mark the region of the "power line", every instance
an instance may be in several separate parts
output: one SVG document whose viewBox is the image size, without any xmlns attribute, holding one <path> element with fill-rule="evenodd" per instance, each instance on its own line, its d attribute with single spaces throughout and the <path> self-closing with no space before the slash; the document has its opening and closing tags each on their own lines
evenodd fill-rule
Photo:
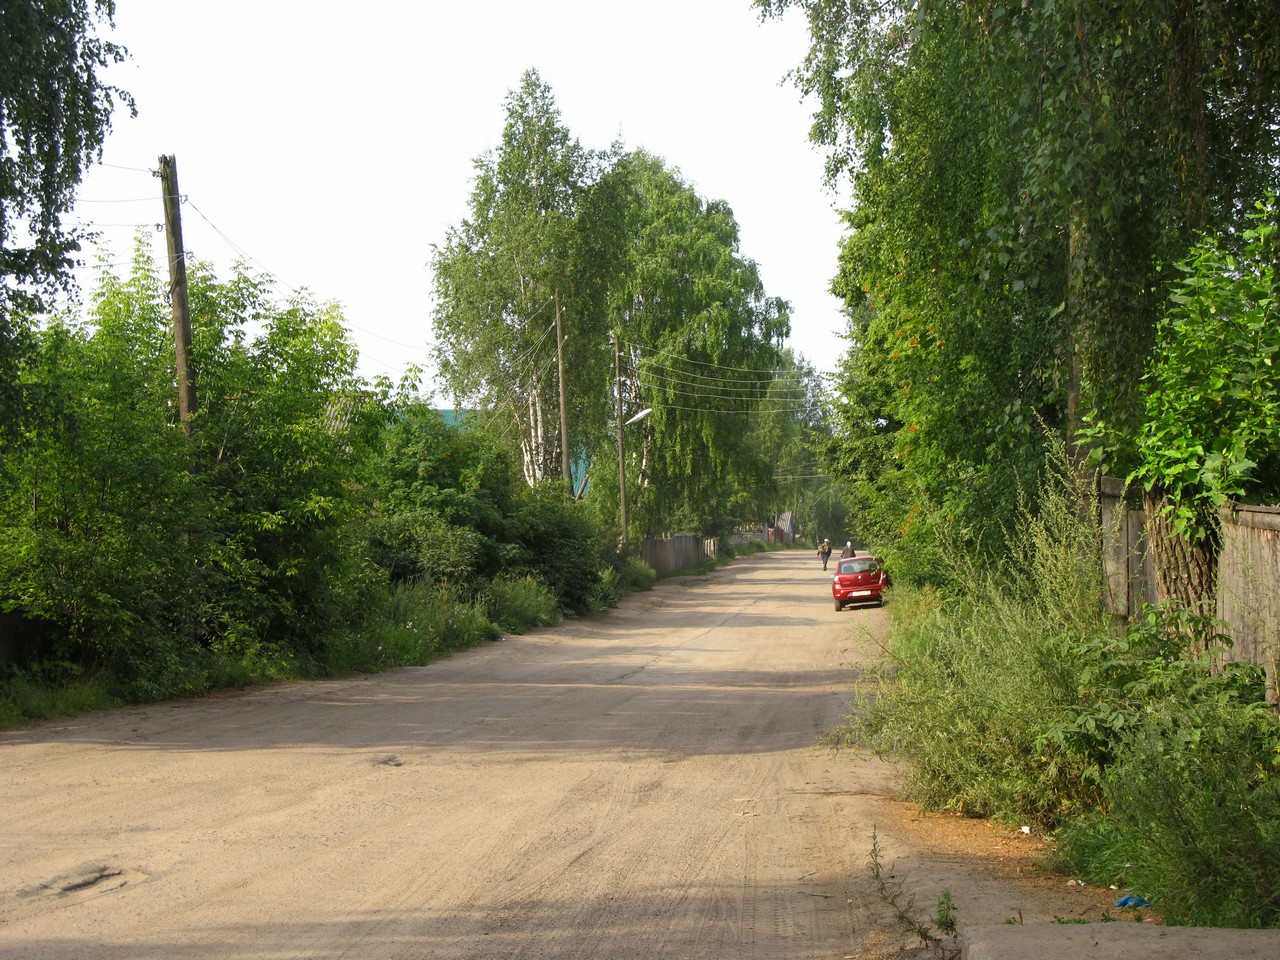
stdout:
<svg viewBox="0 0 1280 960">
<path fill-rule="evenodd" d="M 807 381 L 801 377 L 776 377 L 748 379 L 744 378 L 718 377 L 693 371 L 686 371 L 650 362 L 642 361 L 642 371 L 667 371 L 657 376 L 690 384 L 703 383 L 708 385 L 729 384 L 766 387 L 776 384 L 784 386 L 803 386 Z"/>
<path fill-rule="evenodd" d="M 154 176 L 158 171 L 148 168 L 142 168 L 122 165 L 102 162 L 99 165 L 103 167 L 127 171 L 143 173 Z"/>
<path fill-rule="evenodd" d="M 763 368 L 736 367 L 707 361 L 701 361 L 686 357 L 682 355 L 662 350 L 652 350 L 645 346 L 627 341 L 622 341 L 625 345 L 642 353 L 646 351 L 658 355 L 672 357 L 682 362 L 736 372 L 754 373 L 769 377 L 776 374 L 777 367 Z"/>
<path fill-rule="evenodd" d="M 112 204 L 135 203 L 154 203 L 157 197 L 151 196 L 152 197 L 138 198 L 102 199 L 91 199 L 77 198 L 76 204 Z"/>
</svg>

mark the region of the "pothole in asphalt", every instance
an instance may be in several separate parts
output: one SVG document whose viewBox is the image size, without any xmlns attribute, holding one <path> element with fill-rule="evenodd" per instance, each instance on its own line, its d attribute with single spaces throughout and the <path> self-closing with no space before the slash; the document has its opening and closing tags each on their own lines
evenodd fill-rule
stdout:
<svg viewBox="0 0 1280 960">
<path fill-rule="evenodd" d="M 385 765 L 387 766 L 398 767 L 403 765 L 404 761 L 394 755 L 390 755 L 379 758 L 374 761 L 376 765 Z"/>
</svg>

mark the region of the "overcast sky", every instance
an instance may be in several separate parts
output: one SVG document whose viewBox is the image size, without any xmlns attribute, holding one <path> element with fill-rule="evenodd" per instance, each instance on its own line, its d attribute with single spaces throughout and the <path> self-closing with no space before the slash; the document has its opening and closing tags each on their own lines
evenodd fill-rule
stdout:
<svg viewBox="0 0 1280 960">
<path fill-rule="evenodd" d="M 803 58 L 808 36 L 800 18 L 760 23 L 748 0 L 464 0 L 370 0 L 362 4 L 316 0 L 118 0 L 114 39 L 130 48 L 131 60 L 108 71 L 108 78 L 135 94 L 138 118 L 118 112 L 103 158 L 81 187 L 78 218 L 96 224 L 112 259 L 126 262 L 135 226 L 162 223 L 159 181 L 152 176 L 159 154 L 175 154 L 182 195 L 184 244 L 196 258 L 213 262 L 222 276 L 237 257 L 278 278 L 283 288 L 306 287 L 319 301 L 339 301 L 361 353 L 361 374 L 399 376 L 408 363 L 426 364 L 431 334 L 431 246 L 466 215 L 476 157 L 500 144 L 505 98 L 530 66 L 550 85 L 569 131 L 587 148 L 603 149 L 616 139 L 660 156 L 707 198 L 728 201 L 740 225 L 742 255 L 758 262 L 767 292 L 793 302 L 792 345 L 820 370 L 831 371 L 843 346 L 838 302 L 828 292 L 840 232 L 836 201 L 822 184 L 822 157 L 806 140 L 811 108 L 782 77 Z M 164 235 L 154 233 L 155 256 L 164 257 Z"/>
</svg>

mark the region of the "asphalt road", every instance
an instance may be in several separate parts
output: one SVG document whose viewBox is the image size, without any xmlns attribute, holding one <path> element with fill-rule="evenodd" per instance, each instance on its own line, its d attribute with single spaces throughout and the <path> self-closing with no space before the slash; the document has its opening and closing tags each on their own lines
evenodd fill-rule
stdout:
<svg viewBox="0 0 1280 960">
<path fill-rule="evenodd" d="M 510 637 L 437 664 L 333 682 L 300 683 L 102 714 L 0 735 L 0 956 L 8 958 L 411 958 L 841 957 L 861 955 L 880 920 L 864 875 L 873 812 L 894 784 L 888 767 L 816 747 L 817 737 L 837 724 L 863 655 L 863 639 L 883 623 L 880 609 L 832 610 L 826 577 L 812 554 L 795 552 L 748 557 L 709 575 L 668 580 L 610 612 L 523 637 Z"/>
</svg>

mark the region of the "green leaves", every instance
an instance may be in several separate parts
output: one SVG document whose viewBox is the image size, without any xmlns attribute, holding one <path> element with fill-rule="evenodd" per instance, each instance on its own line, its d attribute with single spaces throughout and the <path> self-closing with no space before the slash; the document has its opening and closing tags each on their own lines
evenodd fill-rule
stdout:
<svg viewBox="0 0 1280 960">
<path fill-rule="evenodd" d="M 607 406 L 600 394 L 608 356 L 608 335 L 590 251 L 608 246 L 587 194 L 597 178 L 594 160 L 563 125 L 551 89 L 532 69 L 508 97 L 501 146 L 476 160 L 477 176 L 468 218 L 450 231 L 444 245 L 434 250 L 436 361 L 457 406 L 500 410 L 522 440 L 527 478 L 537 480 L 559 475 L 562 449 L 578 450 L 585 444 L 581 433 L 601 430 Z M 556 323 L 566 334 L 565 383 L 568 402 L 575 407 L 575 436 L 560 437 Z"/>
<path fill-rule="evenodd" d="M 1182 279 L 1170 294 L 1168 311 L 1159 328 L 1157 345 L 1143 380 L 1147 417 L 1137 443 L 1141 461 L 1132 478 L 1141 481 L 1146 489 L 1167 497 L 1166 508 L 1176 533 L 1195 541 L 1206 537 L 1217 510 L 1230 498 L 1250 498 L 1263 503 L 1280 499 L 1280 374 L 1273 361 L 1280 348 L 1280 295 L 1276 274 L 1276 199 L 1258 204 L 1251 218 L 1253 225 L 1238 237 L 1204 239 L 1178 267 Z"/>
<path fill-rule="evenodd" d="M 76 326 L 57 320 L 42 331 L 22 377 L 39 401 L 20 443 L 6 453 L 7 483 L 1 490 L 0 605 L 55 622 L 62 656 L 110 667 L 126 679 L 196 659 L 209 648 L 241 653 L 267 645 L 311 656 L 344 606 L 341 597 L 357 564 L 350 523 L 360 505 L 352 476 L 378 424 L 378 399 L 354 378 L 355 354 L 336 309 L 300 299 L 275 304 L 266 282 L 240 274 L 222 285 L 200 264 L 190 271 L 196 366 L 202 403 L 190 441 L 175 426 L 173 347 L 163 289 L 150 262 L 141 256 L 128 279 L 105 273 L 89 321 Z M 250 343 L 244 329 L 251 322 L 263 331 Z"/>
</svg>

